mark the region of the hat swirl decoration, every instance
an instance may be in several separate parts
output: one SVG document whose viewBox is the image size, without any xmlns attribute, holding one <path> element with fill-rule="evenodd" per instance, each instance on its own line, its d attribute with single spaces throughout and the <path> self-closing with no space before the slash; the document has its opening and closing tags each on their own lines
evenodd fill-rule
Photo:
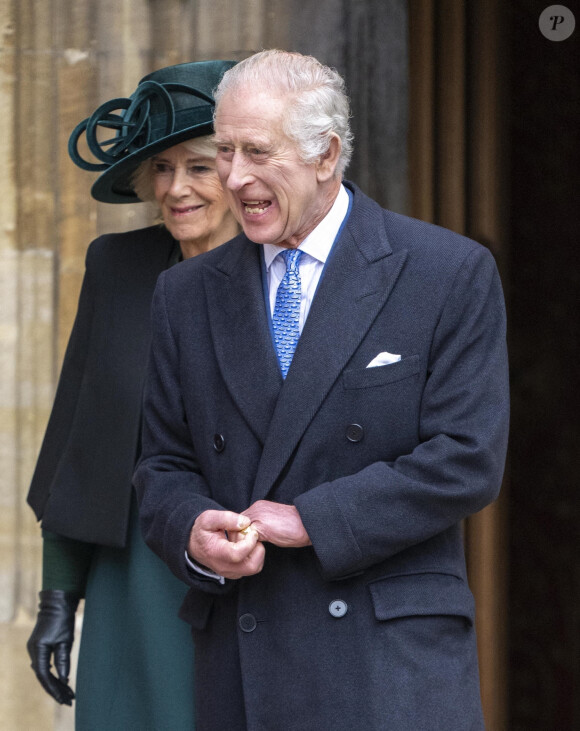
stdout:
<svg viewBox="0 0 580 731">
<path fill-rule="evenodd" d="M 133 98 L 117 98 L 102 104 L 91 116 L 77 125 L 69 140 L 69 155 L 78 166 L 86 170 L 93 171 L 105 170 L 123 157 L 151 143 L 151 120 L 150 116 L 151 106 L 150 97 L 157 96 L 165 107 L 165 137 L 175 132 L 175 110 L 170 91 L 178 91 L 191 94 L 205 100 L 213 105 L 213 98 L 206 94 L 184 84 L 160 84 L 154 81 L 147 81 L 139 86 Z M 99 164 L 84 160 L 78 151 L 78 140 L 85 131 L 87 144 L 92 154 L 103 162 Z M 111 139 L 99 141 L 97 134 L 99 127 L 118 130 L 117 135 Z M 112 114 L 113 110 L 125 109 L 125 114 Z M 110 151 L 106 151 L 107 146 L 111 146 Z"/>
<path fill-rule="evenodd" d="M 188 139 L 213 133 L 214 89 L 227 69 L 236 64 L 232 61 L 203 61 L 176 65 L 153 72 L 141 80 L 135 92 L 128 98 L 115 98 L 100 105 L 92 115 L 78 124 L 69 138 L 68 151 L 73 162 L 84 170 L 102 173 L 90 190 L 95 199 L 110 203 L 135 202 L 139 200 L 132 187 L 131 178 L 141 162 L 158 153 Z M 83 133 L 89 151 L 98 162 L 87 160 L 79 153 L 78 145 Z"/>
</svg>

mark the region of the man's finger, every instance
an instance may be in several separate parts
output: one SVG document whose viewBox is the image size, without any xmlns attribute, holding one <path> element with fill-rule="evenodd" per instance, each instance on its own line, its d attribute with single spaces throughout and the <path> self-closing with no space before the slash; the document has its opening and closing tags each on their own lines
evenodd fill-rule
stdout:
<svg viewBox="0 0 580 731">
<path fill-rule="evenodd" d="M 222 530 L 229 531 L 238 531 L 248 527 L 251 521 L 249 517 L 230 511 L 208 510 L 199 515 L 195 522 L 195 526 L 208 531 L 218 531 Z"/>
</svg>

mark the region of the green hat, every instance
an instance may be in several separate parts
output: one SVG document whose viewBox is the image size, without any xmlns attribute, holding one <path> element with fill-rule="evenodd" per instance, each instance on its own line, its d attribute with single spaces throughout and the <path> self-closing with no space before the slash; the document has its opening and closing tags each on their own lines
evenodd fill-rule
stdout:
<svg viewBox="0 0 580 731">
<path fill-rule="evenodd" d="M 178 64 L 152 72 L 141 80 L 135 92 L 128 98 L 115 98 L 101 105 L 93 114 L 78 125 L 70 136 L 68 147 L 69 154 L 75 164 L 86 170 L 103 172 L 92 186 L 91 193 L 96 200 L 109 203 L 133 203 L 139 200 L 131 185 L 131 178 L 141 162 L 157 153 L 189 139 L 213 133 L 214 91 L 225 72 L 237 62 L 217 60 Z M 102 163 L 89 162 L 83 159 L 78 151 L 78 140 L 84 131 L 89 151 Z M 98 127 L 116 130 L 116 135 L 105 140 L 97 138 Z"/>
</svg>

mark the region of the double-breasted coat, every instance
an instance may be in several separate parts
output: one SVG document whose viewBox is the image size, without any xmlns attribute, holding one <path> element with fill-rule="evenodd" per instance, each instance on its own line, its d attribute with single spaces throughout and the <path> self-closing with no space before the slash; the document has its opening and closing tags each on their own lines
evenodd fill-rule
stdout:
<svg viewBox="0 0 580 731">
<path fill-rule="evenodd" d="M 508 391 L 504 304 L 497 269 L 488 249 L 449 231 L 384 210 L 348 182 L 354 198 L 351 212 L 331 252 L 285 382 L 281 376 L 271 338 L 264 293 L 260 247 L 241 235 L 221 248 L 162 273 L 154 296 L 152 355 L 144 402 L 143 455 L 135 476 L 145 540 L 191 588 L 180 613 L 194 628 L 198 727 L 261 730 L 335 729 L 458 730 L 482 728 L 474 623 L 474 601 L 466 580 L 461 520 L 495 500 L 502 480 L 508 428 Z M 186 564 L 185 551 L 193 522 L 205 509 L 243 510 L 259 498 L 296 505 L 313 546 L 290 550 L 268 545 L 262 573 L 224 584 L 195 574 Z M 385 351 L 402 356 L 399 362 L 367 369 L 374 357 Z"/>
</svg>

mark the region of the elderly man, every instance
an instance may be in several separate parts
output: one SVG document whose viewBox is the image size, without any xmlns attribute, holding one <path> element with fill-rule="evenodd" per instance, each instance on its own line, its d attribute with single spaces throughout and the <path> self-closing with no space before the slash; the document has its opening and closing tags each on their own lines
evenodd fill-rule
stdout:
<svg viewBox="0 0 580 731">
<path fill-rule="evenodd" d="M 218 172 L 244 233 L 219 249 L 170 269 L 158 281 L 153 310 L 154 338 L 145 406 L 143 456 L 135 477 L 146 541 L 190 587 L 181 616 L 192 625 L 196 651 L 198 729 L 283 731 L 329 729 L 458 730 L 483 728 L 479 694 L 473 599 L 466 580 L 461 521 L 497 498 L 503 471 L 508 427 L 508 402 L 504 307 L 500 282 L 491 254 L 478 244 L 449 231 L 385 211 L 342 177 L 351 153 L 348 105 L 341 76 L 309 56 L 266 50 L 228 70 L 217 90 L 215 122 Z"/>
</svg>

